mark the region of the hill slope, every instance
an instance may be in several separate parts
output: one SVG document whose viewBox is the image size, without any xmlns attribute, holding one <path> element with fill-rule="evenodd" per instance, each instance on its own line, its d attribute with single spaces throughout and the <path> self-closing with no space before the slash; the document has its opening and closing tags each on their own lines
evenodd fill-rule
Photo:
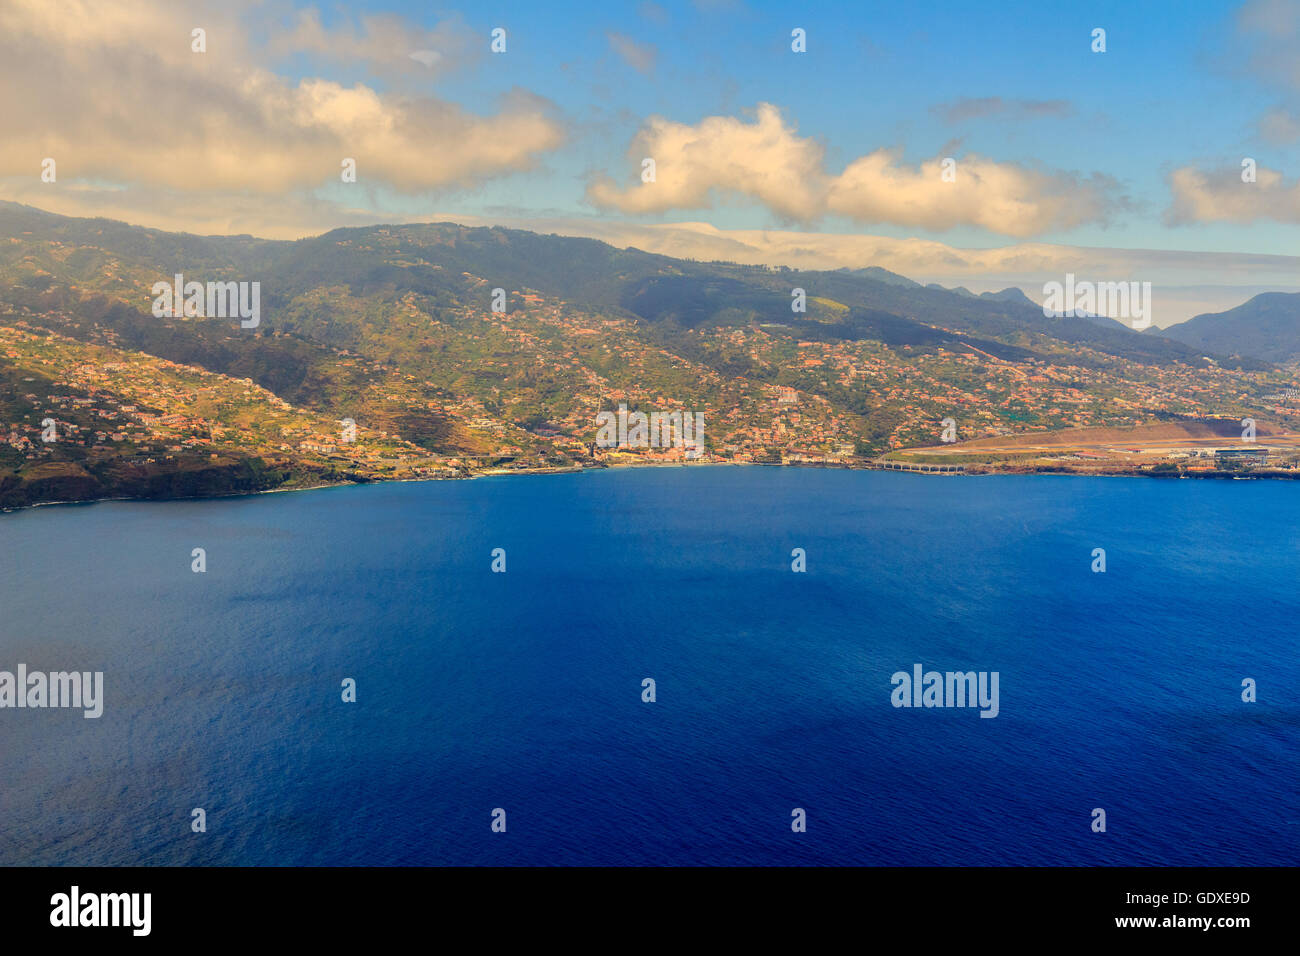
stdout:
<svg viewBox="0 0 1300 956">
<path fill-rule="evenodd" d="M 1277 364 L 1288 364 L 1300 361 L 1300 293 L 1271 293 L 1259 294 L 1243 304 L 1225 312 L 1201 314 L 1187 321 L 1162 330 L 1163 336 L 1210 354 L 1247 357 Z"/>
</svg>

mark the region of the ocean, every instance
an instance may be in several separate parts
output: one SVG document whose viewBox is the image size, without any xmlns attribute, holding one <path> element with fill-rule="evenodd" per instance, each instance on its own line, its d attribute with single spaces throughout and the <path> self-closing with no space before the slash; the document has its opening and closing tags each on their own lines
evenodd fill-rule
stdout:
<svg viewBox="0 0 1300 956">
<path fill-rule="evenodd" d="M 1294 865 L 1300 857 L 1300 591 L 1296 588 L 1300 487 L 1288 482 L 1010 476 L 944 478 L 868 471 L 694 466 L 355 487 L 188 502 L 109 502 L 0 514 L 0 670 L 104 672 L 103 716 L 88 720 L 76 709 L 0 709 L 0 864 L 403 865 Z M 999 674 L 997 717 L 973 707 L 894 707 L 894 674 L 925 670 Z M 194 548 L 204 549 L 206 572 L 192 571 Z M 355 680 L 355 702 L 343 702 L 343 680 Z M 193 832 L 194 809 L 203 808 L 206 832 Z M 807 571 L 791 571 L 799 548 Z"/>
</svg>

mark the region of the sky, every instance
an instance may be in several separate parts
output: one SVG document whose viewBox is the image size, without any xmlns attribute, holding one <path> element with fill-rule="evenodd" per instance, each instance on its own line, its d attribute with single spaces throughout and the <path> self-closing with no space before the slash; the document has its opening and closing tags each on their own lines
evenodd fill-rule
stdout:
<svg viewBox="0 0 1300 956">
<path fill-rule="evenodd" d="M 1300 291 L 1300 0 L 1092 2 L 773 3 L 756 0 L 436 4 L 383 0 L 333 5 L 243 0 L 0 0 L 0 197 L 70 215 L 99 215 L 175 231 L 295 238 L 346 225 L 447 220 L 588 236 L 668 254 L 823 268 L 881 266 L 916 279 L 986 291 L 1016 284 L 1040 301 L 1042 284 L 1073 271 L 1080 279 L 1153 282 L 1155 325 L 1231 307 L 1262 290 Z M 356 180 L 344 182 L 343 160 L 355 160 Z M 642 181 L 646 159 L 654 160 L 654 181 Z"/>
</svg>

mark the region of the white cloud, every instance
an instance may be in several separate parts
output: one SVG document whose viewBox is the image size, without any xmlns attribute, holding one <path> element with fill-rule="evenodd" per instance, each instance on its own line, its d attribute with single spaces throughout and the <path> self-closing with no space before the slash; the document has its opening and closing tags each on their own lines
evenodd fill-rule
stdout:
<svg viewBox="0 0 1300 956">
<path fill-rule="evenodd" d="M 823 210 L 826 178 L 823 169 L 823 148 L 812 140 L 799 138 L 785 125 L 776 107 L 761 103 L 754 124 L 723 116 L 710 117 L 693 126 L 653 116 L 634 140 L 628 154 L 639 172 L 643 157 L 655 159 L 656 181 L 621 190 L 607 177 L 598 179 L 588 188 L 588 198 L 596 204 L 629 213 L 660 212 L 676 208 L 703 208 L 711 205 L 711 191 L 732 191 L 757 198 L 785 219 L 805 221 L 816 217 Z"/>
<path fill-rule="evenodd" d="M 810 223 L 829 213 L 843 215 L 862 223 L 883 223 L 937 230 L 972 224 L 1003 235 L 1023 236 L 1105 220 L 1118 201 L 1116 184 L 1105 177 L 1039 171 L 977 156 L 964 156 L 957 161 L 955 181 L 947 183 L 941 175 L 942 156 L 913 167 L 902 163 L 896 151 L 880 150 L 854 160 L 837 176 L 825 171 L 825 149 L 814 139 L 799 136 L 773 104 L 759 104 L 753 123 L 729 116 L 710 116 L 694 126 L 652 116 L 633 140 L 628 155 L 638 171 L 645 156 L 656 160 L 656 180 L 621 189 L 606 175 L 589 184 L 586 198 L 596 206 L 636 214 L 711 207 L 718 196 L 740 196 L 761 202 L 784 221 Z"/>
<path fill-rule="evenodd" d="M 38 178 L 42 157 L 56 159 L 60 183 L 89 179 L 167 189 L 183 203 L 186 195 L 256 195 L 282 203 L 338 180 L 343 157 L 357 159 L 359 183 L 411 194 L 469 184 L 533 167 L 538 157 L 560 145 L 564 131 L 544 102 L 520 92 L 506 98 L 494 115 L 478 116 L 439 98 L 383 92 L 361 83 L 346 85 L 317 77 L 292 80 L 262 67 L 245 43 L 239 0 L 182 9 L 164 0 L 61 0 L 5 0 L 0 5 L 0 81 L 5 129 L 0 141 L 0 176 Z M 391 17 L 369 21 L 362 31 L 332 35 L 308 17 L 284 43 L 332 55 L 387 59 L 404 68 L 424 69 L 408 56 L 415 43 L 428 48 L 429 35 L 408 38 Z M 207 31 L 207 53 L 191 51 L 191 30 L 199 25 Z"/>
<path fill-rule="evenodd" d="M 1241 167 L 1230 167 L 1207 171 L 1189 167 L 1180 168 L 1171 173 L 1169 179 L 1173 202 L 1166 213 L 1166 221 L 1173 225 L 1222 221 L 1238 223 L 1250 223 L 1262 220 L 1272 220 L 1289 223 L 1300 223 L 1300 179 L 1288 183 L 1280 172 L 1257 165 L 1255 183 L 1243 182 Z"/>
<path fill-rule="evenodd" d="M 1013 164 L 996 162 L 976 155 L 966 155 L 956 162 L 953 183 L 942 180 L 942 158 L 931 159 L 914 168 L 900 164 L 897 152 L 880 150 L 852 162 L 832 183 L 827 201 L 827 209 L 863 223 L 888 223 L 937 231 L 960 225 L 976 225 L 998 234 L 1025 237 L 1105 219 L 1115 202 L 1109 197 L 1115 186 L 1102 176 L 1083 179 L 1063 173 L 1044 173 Z"/>
</svg>

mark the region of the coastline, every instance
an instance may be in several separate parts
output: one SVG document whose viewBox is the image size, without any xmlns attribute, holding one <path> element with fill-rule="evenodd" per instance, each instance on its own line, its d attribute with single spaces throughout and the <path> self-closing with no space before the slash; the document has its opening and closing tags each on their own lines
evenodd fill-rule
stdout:
<svg viewBox="0 0 1300 956">
<path fill-rule="evenodd" d="M 1138 478 L 1176 480 L 1300 480 L 1300 472 L 1261 471 L 1257 472 L 1211 471 L 1172 474 L 1133 470 L 1006 469 L 990 465 L 974 465 L 961 472 L 942 472 L 887 468 L 874 461 L 864 463 L 705 461 L 701 462 L 621 462 L 590 467 L 576 466 L 554 466 L 535 468 L 495 468 L 472 474 L 452 477 L 373 478 L 362 481 L 340 481 L 219 494 L 173 497 L 109 496 L 83 499 L 40 501 L 16 507 L 0 508 L 0 515 L 53 506 L 86 505 L 118 501 L 149 503 L 189 502 L 313 491 L 378 484 L 395 484 L 471 480 L 494 477 L 576 474 L 629 469 L 727 467 L 767 467 L 801 469 L 826 469 L 856 471 L 883 471 L 925 478 L 959 478 L 1029 476 L 1090 478 Z"/>
</svg>

